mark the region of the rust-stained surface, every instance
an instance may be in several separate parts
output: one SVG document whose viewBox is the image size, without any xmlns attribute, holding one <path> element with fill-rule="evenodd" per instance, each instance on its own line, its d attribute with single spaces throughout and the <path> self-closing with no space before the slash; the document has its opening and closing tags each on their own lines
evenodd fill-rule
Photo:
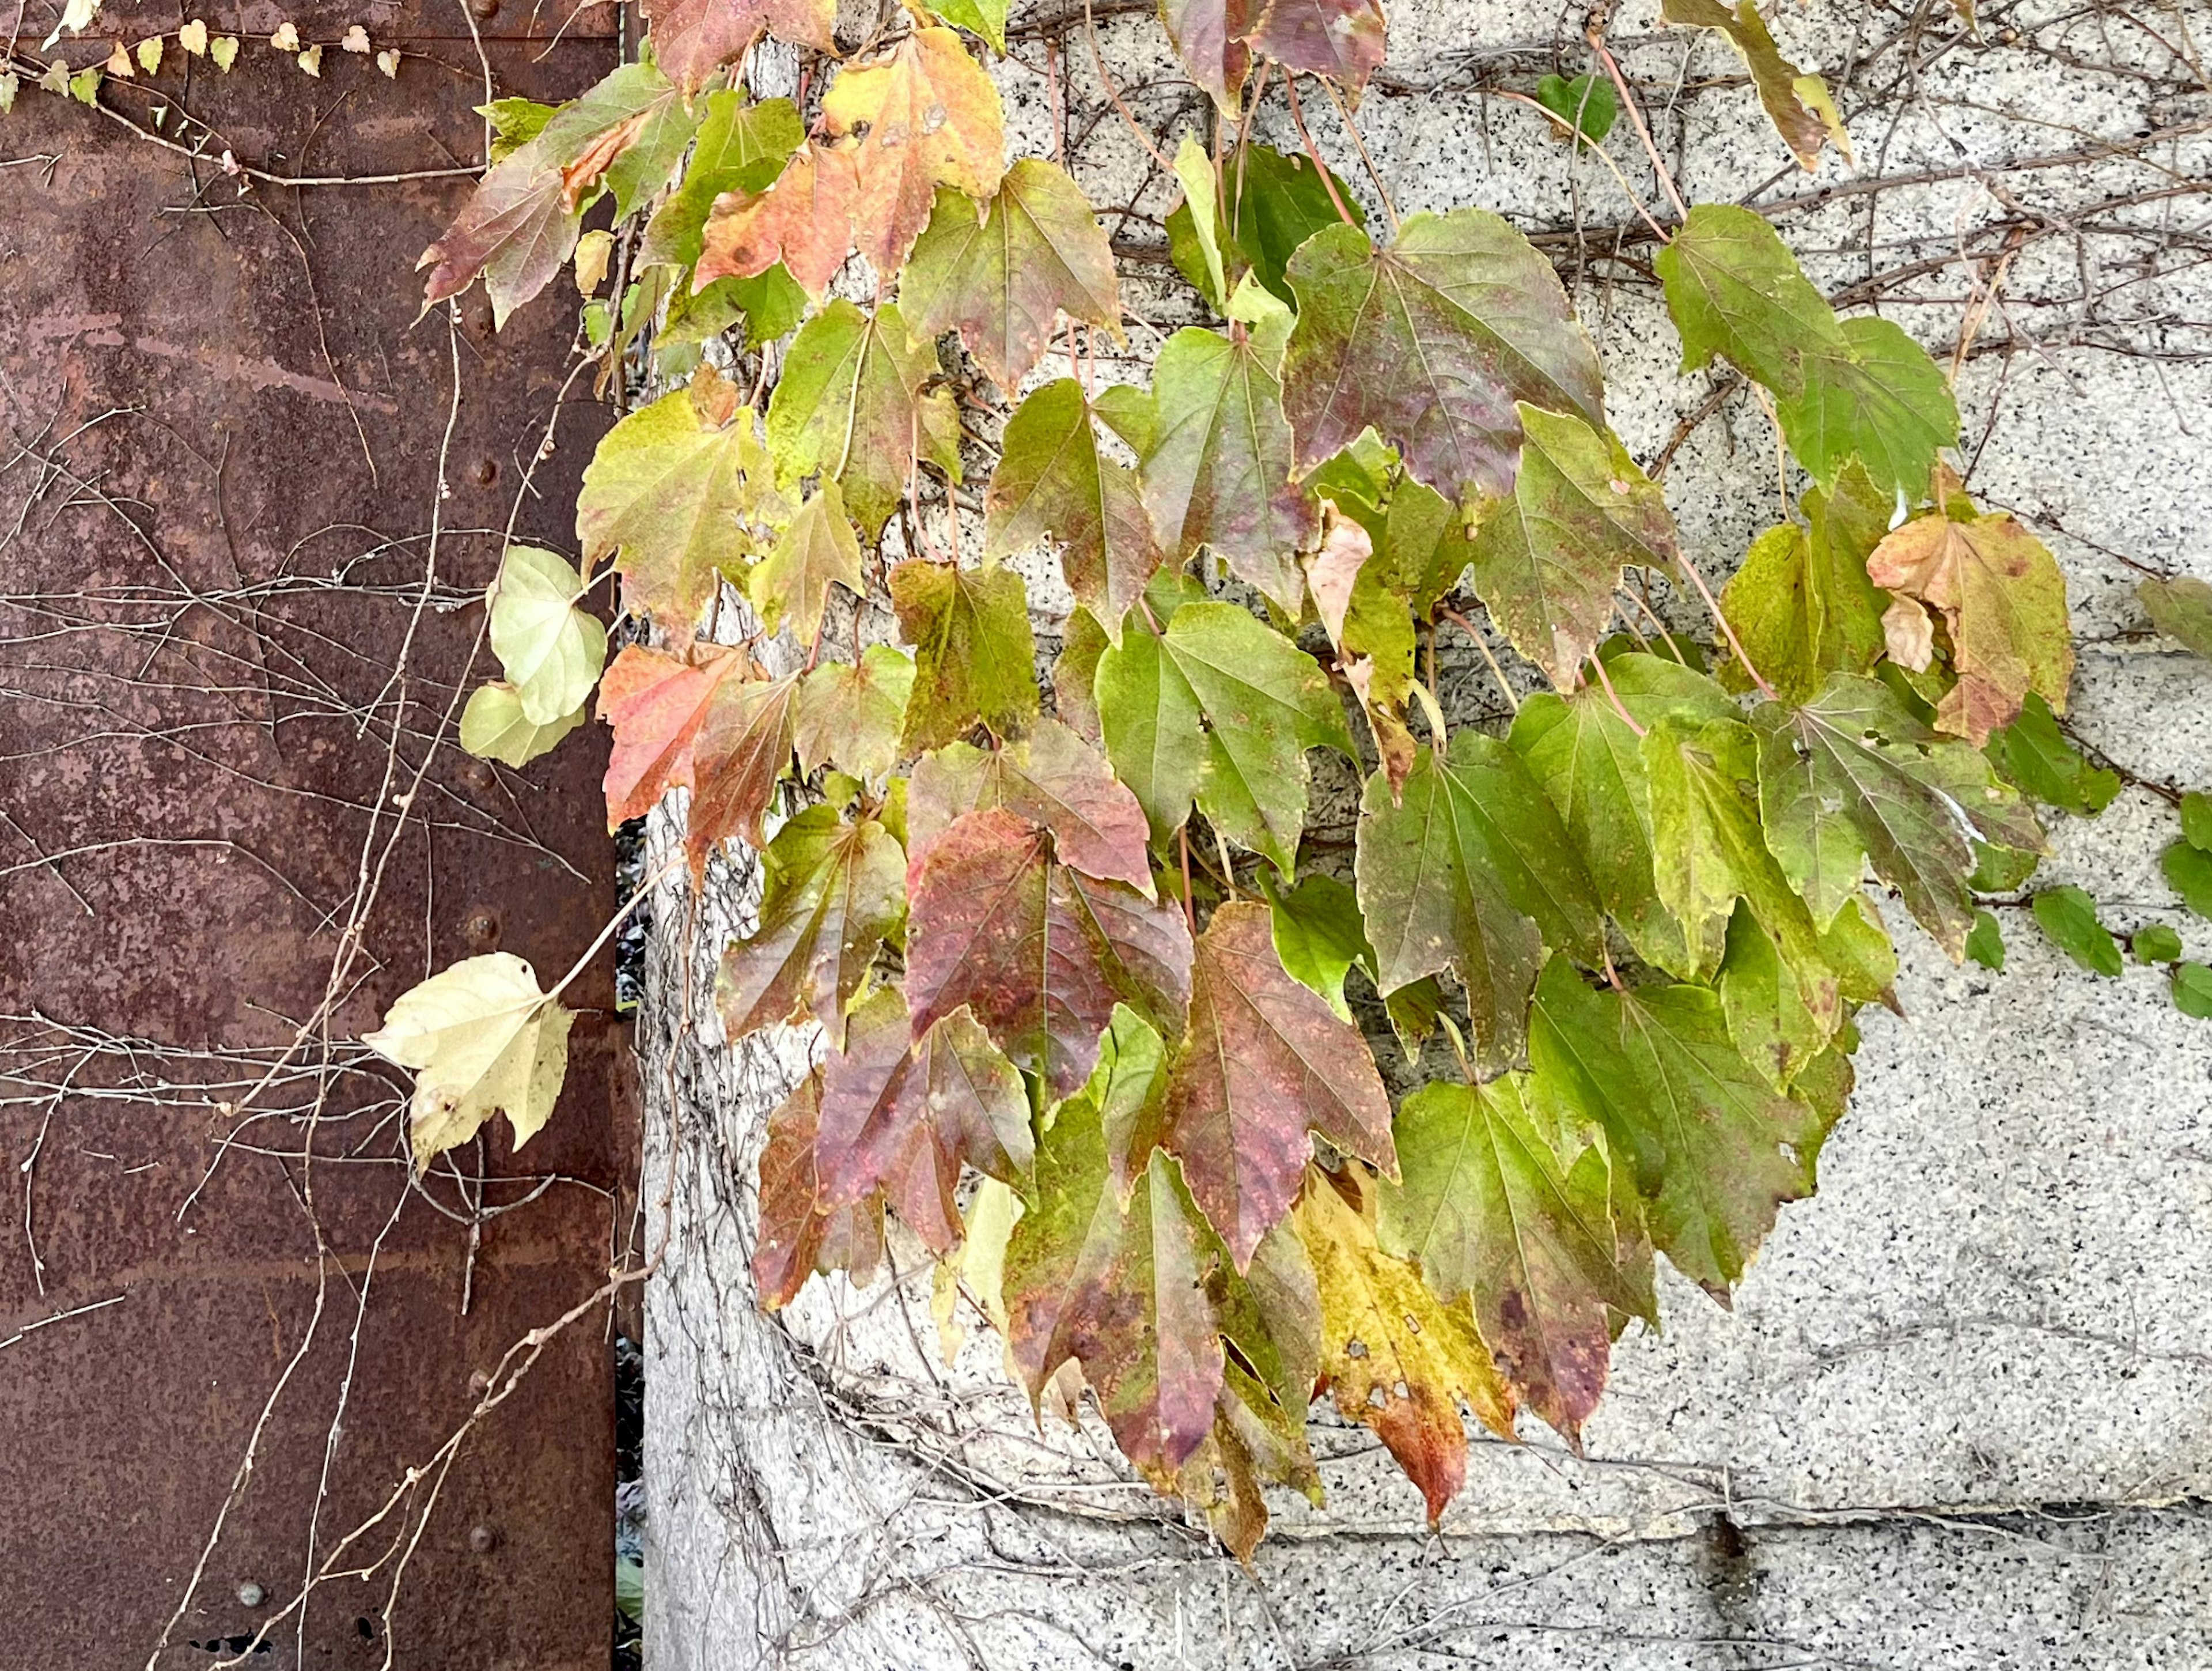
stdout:
<svg viewBox="0 0 2212 1671">
<path fill-rule="evenodd" d="M 173 140 L 187 110 L 220 133 L 197 161 L 28 85 L 0 129 L 0 1577 L 14 1662 L 133 1668 L 152 1662 L 165 1671 L 228 1658 L 463 1421 L 500 1355 L 605 1279 L 622 1190 L 609 1088 L 620 1040 L 605 961 L 567 994 L 583 1010 L 562 1107 L 520 1156 L 500 1134 L 411 1189 L 399 1116 L 404 1082 L 350 1042 L 430 967 L 500 947 L 557 979 L 612 911 L 611 852 L 592 812 L 604 744 L 595 726 L 520 774 L 467 760 L 447 740 L 419 792 L 398 806 L 454 690 L 493 670 L 488 650 L 469 661 L 502 528 L 567 550 L 576 474 L 605 419 L 579 381 L 532 494 L 516 497 L 570 365 L 573 288 L 524 310 L 495 338 L 482 296 L 416 323 L 413 261 L 468 189 L 464 179 L 238 192 L 219 155 L 288 176 L 366 176 L 466 167 L 480 157 L 483 74 L 459 3 L 287 9 L 258 3 L 210 21 L 251 36 L 228 76 L 170 46 L 161 75 L 104 88 L 106 106 Z M 561 1668 L 606 1664 L 611 1612 L 611 1408 L 603 1310 L 566 1332 L 459 1450 L 420 1539 L 420 1488 L 335 1563 L 375 1572 L 325 1583 L 246 1664 Z M 565 97 L 612 65 L 615 18 L 605 7 L 557 15 L 475 0 L 495 91 Z M 293 1046 L 322 998 L 367 856 L 376 879 L 362 959 L 325 1027 Z M 88 38 L 58 49 L 76 66 L 185 14 L 111 0 Z M 408 53 L 396 82 L 336 45 L 352 23 Z M 327 50 L 318 81 L 264 43 L 284 16 Z M 441 445 L 452 487 L 433 567 L 429 535 Z M 18 56 L 52 25 L 33 0 Z M 198 1590 L 187 1581 L 229 1502 Z M 242 1490 L 232 1485 L 267 1408 Z"/>
</svg>

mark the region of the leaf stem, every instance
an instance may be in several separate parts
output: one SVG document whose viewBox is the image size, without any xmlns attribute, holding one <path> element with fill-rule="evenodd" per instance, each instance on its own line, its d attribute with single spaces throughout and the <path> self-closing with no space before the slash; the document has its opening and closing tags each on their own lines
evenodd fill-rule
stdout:
<svg viewBox="0 0 2212 1671">
<path fill-rule="evenodd" d="M 1639 104 L 1630 89 L 1616 62 L 1604 43 L 1599 29 L 1594 26 L 1585 38 L 1607 72 L 1651 161 L 1659 183 L 1681 221 L 1686 222 L 1688 210 L 1642 115 Z"/>
<path fill-rule="evenodd" d="M 680 851 L 672 856 L 654 874 L 640 884 L 630 898 L 606 924 L 561 981 L 545 993 L 543 1002 L 550 1003 L 579 978 L 605 943 L 656 887 L 684 861 L 684 854 Z"/>
<path fill-rule="evenodd" d="M 1646 728 L 1638 723 L 1622 702 L 1613 686 L 1601 658 L 1594 653 L 1588 660 L 1596 672 L 1601 686 L 1619 716 L 1640 741 L 1647 735 Z M 1608 972 L 1610 975 L 1610 964 L 1608 959 Z"/>
<path fill-rule="evenodd" d="M 1578 128 L 1536 100 L 1517 92 L 1505 91 L 1498 95 L 1508 101 L 1526 105 L 1538 112 L 1571 137 L 1579 137 L 1581 144 L 1598 156 L 1609 169 L 1633 207 L 1662 244 L 1671 242 L 1671 235 L 1650 213 L 1626 178 L 1623 171 L 1601 143 L 1581 134 Z"/>
<path fill-rule="evenodd" d="M 1402 229 L 1402 223 L 1389 192 L 1364 142 L 1364 137 L 1353 118 L 1348 103 L 1331 82 L 1324 79 L 1322 83 L 1334 104 L 1347 131 L 1352 137 L 1370 180 L 1374 185 L 1395 234 Z"/>
<path fill-rule="evenodd" d="M 1763 695 L 1771 700 L 1777 699 L 1777 692 L 1745 652 L 1731 625 L 1693 562 L 1686 553 L 1679 558 L 1679 568 L 1686 575 L 1703 600 L 1729 647 Z"/>
<path fill-rule="evenodd" d="M 1470 620 L 1449 606 L 1438 603 L 1437 611 L 1460 627 L 1474 643 L 1488 666 L 1498 686 L 1505 697 L 1510 710 L 1518 715 L 1520 698 L 1507 680 L 1499 663 L 1483 635 Z"/>
<path fill-rule="evenodd" d="M 1306 152 L 1316 166 L 1330 198 L 1342 221 L 1348 225 L 1357 225 L 1339 191 L 1334 176 L 1322 159 L 1305 124 L 1293 74 L 1286 70 L 1285 80 L 1291 113 Z"/>
</svg>

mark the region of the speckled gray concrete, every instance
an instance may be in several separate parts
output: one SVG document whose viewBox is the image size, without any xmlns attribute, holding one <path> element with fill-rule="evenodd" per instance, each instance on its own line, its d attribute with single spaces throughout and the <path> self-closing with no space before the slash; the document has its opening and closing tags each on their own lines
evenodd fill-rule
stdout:
<svg viewBox="0 0 2212 1671">
<path fill-rule="evenodd" d="M 905 1284 L 815 1284 L 779 1325 L 747 1303 L 750 1174 L 761 1119 L 811 1046 L 794 1034 L 730 1052 L 699 1037 L 715 946 L 744 911 L 742 867 L 726 881 L 701 942 L 660 931 L 643 1032 L 657 1174 L 677 1143 L 670 1255 L 648 1295 L 648 1651 L 655 1671 L 818 1667 L 1566 1667 L 2192 1668 L 2212 1657 L 2212 1026 L 2180 1016 L 2151 970 L 2099 982 L 2050 950 L 2021 910 L 2006 910 L 2007 970 L 1954 969 L 1896 910 L 1903 1018 L 1869 1011 L 1853 1110 L 1823 1154 L 1819 1197 L 1788 1209 L 1729 1314 L 1670 1280 L 1664 1334 L 1627 1338 L 1581 1461 L 1533 1426 L 1519 1448 L 1482 1440 L 1440 1540 L 1422 1533 L 1418 1497 L 1362 1432 L 1316 1412 L 1328 1508 L 1280 1497 L 1275 1532 L 1249 1574 L 1219 1558 L 1128 1477 L 1095 1426 L 1034 1425 L 984 1336 L 941 1363 L 918 1249 L 899 1250 Z M 2203 503 L 2212 485 L 2212 371 L 2107 351 L 2212 309 L 2212 284 L 2191 274 L 2133 289 L 2080 320 L 2053 304 L 2075 281 L 2070 244 L 2033 242 L 2010 272 L 2003 325 L 2037 337 L 2032 349 L 1966 360 L 1958 381 L 1978 494 L 2029 519 L 2061 557 L 2082 649 L 2073 715 L 2083 735 L 2142 778 L 2212 784 L 2212 672 L 2150 637 L 2131 596 L 2136 564 L 2212 576 Z M 1787 237 L 1832 291 L 1863 278 L 1869 202 L 1885 261 L 1943 251 L 2009 198 L 2055 217 L 2143 183 L 2126 163 L 2006 174 L 2007 163 L 2209 113 L 2150 107 L 2129 81 L 1991 48 L 1927 52 L 1920 107 L 1854 117 L 1884 173 L 1984 171 L 1869 198 L 1842 193 L 1781 220 Z M 1401 210 L 1480 202 L 1532 227 L 1607 226 L 1632 213 L 1601 167 L 1573 162 L 1526 110 L 1449 91 L 1472 50 L 1552 39 L 1548 8 L 1396 0 L 1389 75 L 1360 113 L 1377 166 Z M 1788 179 L 1743 87 L 1701 83 L 1730 65 L 1720 48 L 1653 28 L 1649 7 L 1626 9 L 1615 35 L 1639 75 L 1688 88 L 1660 130 L 1693 198 L 1847 186 L 1854 177 L 1832 160 L 1809 186 Z M 1690 554 L 1717 583 L 1773 513 L 1771 434 L 1740 394 L 1680 448 L 1666 484 Z M 1632 450 L 1650 460 L 1711 386 L 1676 375 L 1677 341 L 1652 295 L 1589 277 L 1576 296 L 1607 361 L 1613 420 Z M 2212 932 L 2183 918 L 2154 862 L 2174 823 L 2163 801 L 2131 790 L 2096 823 L 2060 822 L 2051 876 L 2090 887 L 2117 925 L 2171 921 L 2207 956 Z M 1085 183 L 1158 214 L 1172 200 L 1111 116 L 1085 156 Z M 1886 311 L 1947 353 L 1966 296 L 1959 271 L 1934 270 Z M 1803 60 L 1833 68 L 1868 15 L 1823 0 L 1773 21 Z M 1128 18 L 1100 24 L 1125 87 L 1158 73 L 1156 27 Z M 1050 149 L 1036 78 L 1007 71 L 1010 137 L 1018 149 Z M 1164 329 L 1190 316 L 1170 287 L 1133 284 L 1131 312 Z M 2159 155 L 2177 178 L 2212 169 L 2202 132 Z M 1048 564 L 1024 564 L 1046 631 L 1064 600 Z M 2139 35 L 2098 46 L 2110 62 L 2158 58 Z M 2212 14 L 2166 9 L 2161 33 L 2203 32 Z M 1489 699 L 1474 667 L 1447 667 L 1468 703 Z M 1323 780 L 1317 812 L 1342 816 L 1342 784 Z"/>
</svg>

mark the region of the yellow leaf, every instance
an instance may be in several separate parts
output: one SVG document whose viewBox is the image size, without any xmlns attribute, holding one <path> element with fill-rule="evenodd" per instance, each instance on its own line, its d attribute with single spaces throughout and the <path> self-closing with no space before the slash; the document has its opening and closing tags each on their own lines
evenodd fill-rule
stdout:
<svg viewBox="0 0 2212 1671">
<path fill-rule="evenodd" d="M 347 29 L 341 41 L 341 50 L 349 53 L 366 55 L 371 52 L 371 43 L 365 29 L 361 24 L 354 24 Z"/>
<path fill-rule="evenodd" d="M 270 46 L 280 52 L 296 52 L 301 51 L 301 44 L 295 23 L 288 20 L 282 22 L 270 38 Z"/>
<path fill-rule="evenodd" d="M 240 47 L 238 38 L 232 36 L 223 36 L 214 39 L 210 45 L 210 56 L 220 71 L 228 73 L 236 58 Z"/>
<path fill-rule="evenodd" d="M 459 736 L 463 750 L 477 758 L 495 760 L 518 769 L 545 753 L 584 721 L 585 710 L 581 705 L 547 723 L 531 722 L 524 710 L 520 693 L 514 686 L 503 680 L 488 683 L 473 692 L 463 713 Z"/>
<path fill-rule="evenodd" d="M 140 41 L 136 49 L 138 64 L 148 76 L 156 74 L 163 58 L 163 40 L 156 35 Z"/>
<path fill-rule="evenodd" d="M 207 54 L 209 41 L 209 30 L 204 20 L 194 18 L 181 27 L 178 32 L 179 46 L 189 55 L 197 57 Z"/>
<path fill-rule="evenodd" d="M 401 55 L 396 49 L 386 49 L 377 53 L 375 61 L 378 68 L 388 79 L 396 79 Z"/>
<path fill-rule="evenodd" d="M 310 76 L 319 78 L 324 47 L 319 44 L 308 47 L 300 52 L 297 60 L 300 68 Z"/>
<path fill-rule="evenodd" d="M 915 30 L 884 60 L 845 70 L 830 88 L 822 108 L 827 131 L 834 137 L 858 135 L 853 151 L 859 185 L 854 225 L 858 247 L 885 278 L 896 274 L 931 215 L 937 186 L 949 186 L 979 201 L 994 195 L 1004 170 L 1003 113 L 998 91 L 951 28 L 933 26 Z"/>
<path fill-rule="evenodd" d="M 580 292 L 587 296 L 594 295 L 605 279 L 613 247 L 612 234 L 604 229 L 595 229 L 585 234 L 579 239 L 573 259 L 575 280 Z"/>
<path fill-rule="evenodd" d="M 531 964 L 511 953 L 493 953 L 458 962 L 401 996 L 386 1013 L 382 1029 L 365 1035 L 361 1042 L 398 1065 L 416 1070 L 416 1082 L 410 1109 L 410 1139 L 417 1168 L 426 1168 L 437 1155 L 470 1139 L 494 1113 L 506 1114 L 518 1150 L 547 1122 L 564 1080 L 572 1014 L 541 989 Z"/>
</svg>

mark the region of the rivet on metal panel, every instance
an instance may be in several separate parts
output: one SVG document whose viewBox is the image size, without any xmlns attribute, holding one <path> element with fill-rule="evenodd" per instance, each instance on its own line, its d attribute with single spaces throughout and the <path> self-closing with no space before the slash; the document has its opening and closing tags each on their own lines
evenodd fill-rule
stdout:
<svg viewBox="0 0 2212 1671">
<path fill-rule="evenodd" d="M 501 925 L 498 913 L 489 906 L 478 906 L 471 908 L 464 917 L 461 926 L 462 936 L 473 950 L 480 952 L 495 948 L 501 936 Z"/>
<path fill-rule="evenodd" d="M 480 1554 L 489 1553 L 497 1546 L 499 1536 L 495 1529 L 488 1524 L 479 1523 L 471 1528 L 469 1537 L 470 1546 L 474 1552 Z"/>
<path fill-rule="evenodd" d="M 265 1601 L 265 1592 L 262 1585 L 258 1583 L 249 1580 L 240 1584 L 236 1592 L 236 1597 L 240 1605 L 248 1608 L 258 1608 Z"/>
<path fill-rule="evenodd" d="M 498 479 L 499 470 L 496 461 L 488 457 L 478 460 L 471 467 L 471 478 L 480 486 L 489 487 L 494 485 Z"/>
<path fill-rule="evenodd" d="M 468 7 L 472 15 L 480 21 L 489 21 L 496 15 L 500 8 L 500 0 L 467 0 Z"/>
</svg>

